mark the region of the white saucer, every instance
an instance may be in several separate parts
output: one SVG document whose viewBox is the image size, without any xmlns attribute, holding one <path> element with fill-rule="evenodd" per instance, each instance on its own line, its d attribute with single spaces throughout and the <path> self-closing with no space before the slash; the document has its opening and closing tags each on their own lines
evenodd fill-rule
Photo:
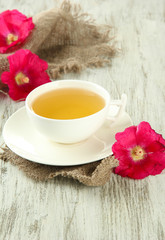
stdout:
<svg viewBox="0 0 165 240">
<path fill-rule="evenodd" d="M 108 125 L 108 119 L 104 124 L 96 133 L 87 140 L 83 142 L 69 145 L 55 143 L 50 141 L 43 136 L 35 130 L 28 118 L 25 107 L 23 107 L 14 113 L 7 121 L 4 127 L 3 132 L 4 141 L 9 148 L 18 155 L 22 157 L 31 161 L 43 164 L 53 165 L 60 166 L 66 166 L 79 165 L 88 163 L 96 161 L 104 158 L 112 154 L 112 146 L 115 141 L 115 133 L 122 131 L 127 127 L 133 124 L 132 123 L 131 119 L 127 113 L 123 113 L 123 114 L 110 128 Z M 119 107 L 113 105 L 111 112 L 115 113 Z"/>
</svg>

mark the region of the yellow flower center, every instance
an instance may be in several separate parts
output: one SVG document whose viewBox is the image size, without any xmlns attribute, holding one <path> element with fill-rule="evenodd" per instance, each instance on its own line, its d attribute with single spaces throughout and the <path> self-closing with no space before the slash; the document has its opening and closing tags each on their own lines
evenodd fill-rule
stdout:
<svg viewBox="0 0 165 240">
<path fill-rule="evenodd" d="M 6 40 L 8 45 L 9 45 L 13 42 L 18 40 L 18 36 L 11 33 L 10 32 L 7 36 Z"/>
<path fill-rule="evenodd" d="M 138 161 L 144 159 L 146 153 L 144 149 L 140 146 L 138 146 L 134 147 L 131 151 L 131 157 L 132 157 L 134 161 Z"/>
<path fill-rule="evenodd" d="M 18 85 L 22 85 L 28 83 L 29 83 L 29 79 L 26 75 L 21 72 L 20 72 L 15 76 L 15 80 L 17 84 Z"/>
</svg>

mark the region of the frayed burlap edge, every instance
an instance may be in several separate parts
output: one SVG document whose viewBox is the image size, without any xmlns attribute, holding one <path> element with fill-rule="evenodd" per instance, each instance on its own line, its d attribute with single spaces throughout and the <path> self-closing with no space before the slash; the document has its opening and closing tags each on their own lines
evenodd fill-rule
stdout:
<svg viewBox="0 0 165 240">
<path fill-rule="evenodd" d="M 120 51 L 115 46 L 114 35 L 111 26 L 107 25 L 98 25 L 87 13 L 83 13 L 80 6 L 76 4 L 72 4 L 68 1 L 64 1 L 59 8 L 50 9 L 42 12 L 33 17 L 33 20 L 35 27 L 30 35 L 27 39 L 26 42 L 18 46 L 13 52 L 6 54 L 0 54 L 0 76 L 5 71 L 9 71 L 9 65 L 7 57 L 12 54 L 17 50 L 22 48 L 30 50 L 41 58 L 48 62 L 48 69 L 47 71 L 51 79 L 59 79 L 63 74 L 71 72 L 78 73 L 88 67 L 100 67 L 106 64 L 111 64 L 111 59 Z"/>
<path fill-rule="evenodd" d="M 114 156 L 110 156 L 99 161 L 91 163 L 78 166 L 64 167 L 46 165 L 32 162 L 25 159 L 17 155 L 13 152 L 7 147 L 5 147 L 0 155 L 1 160 L 8 162 L 6 161 L 8 161 L 19 168 L 21 170 L 29 177 L 37 181 L 46 181 L 55 177 L 60 176 L 71 178 L 72 178 L 88 186 L 101 186 L 108 182 L 111 176 L 111 174 L 113 170 L 113 168 L 118 166 L 118 160 L 115 159 Z"/>
</svg>

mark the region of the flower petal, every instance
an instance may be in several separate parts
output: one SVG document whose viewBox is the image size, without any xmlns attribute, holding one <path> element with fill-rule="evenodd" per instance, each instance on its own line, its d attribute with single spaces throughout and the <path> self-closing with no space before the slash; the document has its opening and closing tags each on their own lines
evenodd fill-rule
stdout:
<svg viewBox="0 0 165 240">
<path fill-rule="evenodd" d="M 9 95 L 12 99 L 16 101 L 19 100 L 25 100 L 28 94 L 28 92 L 22 91 L 21 91 L 17 88 L 10 88 L 9 91 Z"/>
<path fill-rule="evenodd" d="M 21 39 L 25 39 L 29 34 L 29 33 L 34 27 L 34 25 L 32 21 L 32 18 L 29 18 L 25 20 L 21 25 L 20 27 L 19 25 L 19 33 L 18 31 L 19 36 Z"/>
<path fill-rule="evenodd" d="M 146 171 L 140 166 L 138 166 L 135 171 L 135 168 L 130 169 L 127 173 L 127 176 L 134 179 L 143 179 L 149 176 L 150 175 L 148 171 Z"/>
<path fill-rule="evenodd" d="M 121 145 L 119 144 L 121 143 L 115 142 L 112 147 L 112 150 L 115 157 L 116 158 L 118 159 L 120 163 L 119 165 L 121 166 L 125 166 L 125 168 L 129 167 L 130 166 L 130 162 L 132 162 L 130 155 L 129 150 L 128 150 Z"/>
<path fill-rule="evenodd" d="M 148 157 L 153 164 L 153 167 L 151 173 L 150 171 L 150 175 L 154 175 L 159 174 L 165 169 L 165 151 L 163 152 L 157 152 L 149 155 Z"/>
<path fill-rule="evenodd" d="M 12 78 L 12 74 L 9 72 L 3 72 L 1 76 L 1 81 L 5 84 L 10 84 L 11 78 Z"/>
<path fill-rule="evenodd" d="M 157 140 L 158 134 L 153 130 L 148 122 L 144 122 L 144 121 L 140 123 L 137 127 L 136 136 L 137 140 L 137 144 L 144 148 L 151 144 L 152 142 Z"/>
<path fill-rule="evenodd" d="M 45 72 L 42 72 L 42 75 L 40 75 L 37 77 L 36 78 L 34 83 L 33 81 L 33 84 L 34 88 L 35 88 L 41 85 L 46 83 L 51 82 L 50 79 L 49 75 Z"/>
<path fill-rule="evenodd" d="M 160 151 L 164 149 L 165 149 L 165 146 L 161 143 L 157 141 L 152 142 L 149 146 L 148 145 L 145 149 L 145 150 L 147 153 L 151 153 Z"/>
<path fill-rule="evenodd" d="M 19 27 L 22 22 L 28 18 L 23 14 L 17 10 L 15 9 L 13 10 L 7 10 L 1 13 L 0 15 L 4 20 L 4 21 L 9 23 L 11 24 L 15 23 L 14 24 Z"/>
<path fill-rule="evenodd" d="M 165 138 L 164 140 L 161 134 L 158 134 L 158 140 L 165 148 Z"/>
<path fill-rule="evenodd" d="M 134 168 L 134 167 L 129 168 L 125 170 L 121 169 L 115 169 L 115 173 L 122 176 L 123 177 L 127 177 L 135 179 L 142 179 L 150 175 L 139 166 L 136 170 L 136 172 Z"/>
<path fill-rule="evenodd" d="M 28 69 L 30 69 L 32 75 L 33 74 L 38 73 L 44 71 L 48 68 L 48 63 L 45 61 L 39 58 L 40 57 L 36 55 L 32 55 L 30 51 L 28 50 L 26 50 L 27 54 L 26 58 L 28 63 Z M 30 74 L 29 70 L 28 73 Z M 26 66 L 25 69 L 26 71 Z"/>
<path fill-rule="evenodd" d="M 7 59 L 8 57 L 10 67 L 10 71 L 15 73 L 21 70 L 22 69 L 26 69 L 24 68 L 28 67 L 28 60 L 27 55 L 29 54 L 30 50 L 22 49 L 17 51 L 15 51 L 17 52 L 13 54 L 8 56 Z"/>
<path fill-rule="evenodd" d="M 116 140 L 124 147 L 126 148 L 130 148 L 129 149 L 137 145 L 136 136 L 136 131 L 137 127 L 136 126 L 132 126 L 127 128 L 122 132 L 120 132 L 115 135 Z"/>
<path fill-rule="evenodd" d="M 7 25 L 3 17 L 0 15 L 0 23 L 1 27 L 0 29 L 0 33 L 5 39 L 6 37 L 10 32 L 10 30 Z"/>
</svg>

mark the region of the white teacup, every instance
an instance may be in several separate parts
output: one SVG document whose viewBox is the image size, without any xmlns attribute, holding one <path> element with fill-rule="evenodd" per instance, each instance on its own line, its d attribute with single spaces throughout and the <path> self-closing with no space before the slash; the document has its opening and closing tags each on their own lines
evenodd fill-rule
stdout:
<svg viewBox="0 0 165 240">
<path fill-rule="evenodd" d="M 36 88 L 30 92 L 26 99 L 26 109 L 29 117 L 35 128 L 43 135 L 50 140 L 60 143 L 70 144 L 80 142 L 89 138 L 93 134 L 102 126 L 110 112 L 110 104 L 116 104 L 119 106 L 119 110 L 117 114 L 113 118 L 109 117 L 112 121 L 109 122 L 115 122 L 121 115 L 124 111 L 126 103 L 126 96 L 127 95 L 123 94 L 121 100 L 119 100 L 115 103 L 110 101 L 110 94 L 104 88 L 97 84 L 91 82 L 78 80 L 58 80 L 53 82 L 42 85 Z M 91 115 L 84 117 L 80 118 L 63 120 L 59 119 L 52 119 L 40 116 L 33 111 L 31 106 L 33 102 L 36 98 L 44 93 L 60 88 L 79 88 L 89 90 L 99 95 L 103 98 L 105 102 L 105 106 L 99 111 Z"/>
</svg>

